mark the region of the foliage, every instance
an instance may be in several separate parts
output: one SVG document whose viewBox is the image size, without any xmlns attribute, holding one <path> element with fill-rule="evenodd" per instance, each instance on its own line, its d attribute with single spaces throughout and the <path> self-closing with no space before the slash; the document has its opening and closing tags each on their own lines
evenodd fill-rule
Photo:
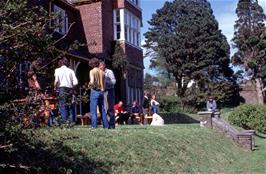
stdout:
<svg viewBox="0 0 266 174">
<path fill-rule="evenodd" d="M 212 95 L 215 99 L 219 108 L 221 108 L 225 106 L 232 107 L 239 105 L 241 101 L 241 98 L 239 94 L 239 86 L 234 83 L 231 81 L 223 81 L 223 82 L 208 84 L 208 90 L 202 91 L 200 89 L 193 87 L 187 90 L 188 95 L 184 98 L 182 100 L 184 105 L 188 105 L 193 107 L 197 109 L 205 110 L 206 108 L 206 103 L 208 99 L 208 96 Z"/>
<path fill-rule="evenodd" d="M 157 10 L 149 22 L 151 26 L 148 32 L 145 33 L 146 43 L 144 46 L 148 49 L 147 54 L 152 57 L 153 66 L 157 66 L 156 63 L 163 61 L 168 72 L 174 76 L 177 84 L 177 93 L 179 97 L 186 99 L 189 97 L 193 99 L 200 96 L 190 96 L 191 93 L 187 92 L 189 82 L 194 81 L 193 86 L 195 88 L 199 91 L 199 95 L 202 93 L 213 92 L 211 87 L 212 85 L 223 84 L 231 76 L 232 72 L 229 68 L 229 46 L 224 35 L 221 32 L 218 27 L 218 23 L 215 18 L 209 3 L 205 0 L 201 0 L 197 1 L 193 0 L 176 0 L 172 2 L 166 2 L 162 8 Z M 229 93 L 227 97 L 233 100 L 234 96 Z M 233 88 L 233 83 L 226 83 L 229 85 Z"/>
<path fill-rule="evenodd" d="M 150 89 L 153 87 L 153 83 L 154 79 L 152 75 L 148 73 L 145 73 L 144 82 L 144 88 L 145 90 Z"/>
<path fill-rule="evenodd" d="M 160 104 L 160 112 L 180 112 L 182 108 L 181 100 L 177 97 L 175 96 L 159 96 L 158 100 Z"/>
<path fill-rule="evenodd" d="M 228 118 L 230 122 L 245 129 L 254 129 L 260 132 L 265 133 L 266 133 L 266 106 L 262 105 L 243 104 L 243 105 L 240 106 L 234 109 L 232 113 L 230 114 Z"/>
<path fill-rule="evenodd" d="M 121 43 L 117 42 L 115 42 L 114 45 L 114 49 L 112 57 L 112 65 L 115 71 L 117 71 L 122 75 L 124 76 L 122 77 L 126 77 L 127 70 L 126 70 L 128 62 L 127 59 L 126 55 L 121 45 Z"/>
<path fill-rule="evenodd" d="M 263 8 L 259 5 L 257 0 L 239 0 L 238 2 L 236 11 L 238 18 L 235 23 L 235 30 L 234 37 L 232 40 L 234 43 L 234 47 L 238 49 L 234 56 L 240 58 L 243 62 L 255 64 L 252 68 L 260 72 L 258 72 L 260 76 L 264 77 L 266 69 L 266 33 L 266 25 L 265 27 L 266 16 L 264 12 L 263 13 Z"/>
<path fill-rule="evenodd" d="M 28 173 L 25 167 L 19 165 L 25 163 L 28 165 L 35 165 L 34 173 L 50 173 L 45 171 L 47 166 L 41 166 L 42 160 L 51 160 L 51 163 L 56 160 L 55 152 L 46 154 L 53 156 L 54 160 L 44 155 L 45 143 L 37 141 L 35 136 L 26 136 L 21 128 L 29 126 L 36 127 L 40 125 L 35 125 L 39 120 L 39 114 L 43 108 L 43 100 L 35 95 L 36 91 L 29 94 L 27 83 L 29 66 L 36 60 L 41 60 L 36 68 L 38 79 L 42 86 L 48 87 L 52 85 L 53 71 L 56 65 L 55 61 L 60 57 L 61 53 L 59 53 L 55 46 L 59 41 L 63 41 L 63 37 L 56 41 L 53 38 L 53 29 L 50 25 L 50 20 L 54 20 L 54 15 L 49 16 L 48 12 L 38 6 L 30 6 L 27 0 L 10 0 L 6 1 L 0 1 L 0 19 L 1 23 L 0 28 L 0 113 L 0 159 L 1 157 L 0 173 Z M 68 48 L 73 50 L 77 44 L 76 42 Z M 44 92 L 49 89 L 45 88 L 41 90 Z M 34 154 L 29 154 L 34 150 L 36 150 Z M 14 101 L 14 99 L 24 99 Z M 8 169 L 3 171 L 3 167 Z M 66 162 L 64 165 L 71 164 Z M 54 174 L 59 172 L 50 172 Z M 60 167 L 55 170 L 60 170 Z"/>
<path fill-rule="evenodd" d="M 50 19 L 52 19 L 45 10 L 39 7 L 29 7 L 26 0 L 13 0 L 9 1 L 0 1 L 0 19 L 1 23 L 0 36 L 0 60 L 1 79 L 0 86 L 6 90 L 1 90 L 1 96 L 5 96 L 9 90 L 13 94 L 6 97 L 10 100 L 21 96 L 22 92 L 25 92 L 27 85 L 26 81 L 27 75 L 27 68 L 35 59 L 40 59 L 40 63 L 38 67 L 38 75 L 40 79 L 45 78 L 52 78 L 52 73 L 47 75 L 47 72 L 52 72 L 51 70 L 56 65 L 52 62 L 56 60 L 58 54 L 56 51 L 52 37 L 52 33 L 48 35 L 47 31 Z M 43 80 L 44 84 L 47 81 Z"/>
</svg>

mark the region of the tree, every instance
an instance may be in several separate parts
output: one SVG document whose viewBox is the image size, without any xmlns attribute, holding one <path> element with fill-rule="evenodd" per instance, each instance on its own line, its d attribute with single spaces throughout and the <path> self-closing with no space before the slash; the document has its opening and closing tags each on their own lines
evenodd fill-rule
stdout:
<svg viewBox="0 0 266 174">
<path fill-rule="evenodd" d="M 121 77 L 126 78 L 127 68 L 128 63 L 126 55 L 124 51 L 119 42 L 114 42 L 114 49 L 112 57 L 112 65 L 114 69 L 118 72 L 120 78 Z"/>
<path fill-rule="evenodd" d="M 265 58 L 266 60 L 266 29 L 265 24 L 266 16 L 263 11 L 262 7 L 258 4 L 258 0 L 239 0 L 236 11 L 238 18 L 235 23 L 234 28 L 235 28 L 234 37 L 232 40 L 234 43 L 234 47 L 238 49 L 235 55 L 240 58 L 243 62 L 248 63 L 254 68 L 260 70 L 262 76 L 266 75 L 266 66 L 265 68 L 266 63 Z"/>
<path fill-rule="evenodd" d="M 229 55 L 230 49 L 225 36 L 221 32 L 218 27 L 218 23 L 213 14 L 210 4 L 205 0 L 175 0 L 172 2 L 166 2 L 162 8 L 157 10 L 149 22 L 150 26 L 149 31 L 145 33 L 146 43 L 144 46 L 148 49 L 147 53 L 152 57 L 152 62 L 157 62 L 164 61 L 168 72 L 174 76 L 177 84 L 177 94 L 181 97 L 187 96 L 186 93 L 188 84 L 193 80 L 195 82 L 193 86 L 198 88 L 202 92 L 207 93 L 211 88 L 211 84 L 224 82 L 232 73 L 229 67 Z M 233 89 L 233 82 L 229 84 Z"/>
<path fill-rule="evenodd" d="M 15 94 L 19 94 L 18 87 L 22 81 L 18 82 L 18 69 L 22 72 L 20 67 L 23 65 L 29 64 L 38 58 L 41 59 L 44 64 L 47 64 L 53 60 L 55 60 L 57 55 L 58 55 L 55 49 L 54 42 L 52 35 L 47 32 L 49 28 L 49 21 L 52 19 L 45 10 L 39 7 L 31 7 L 28 5 L 26 0 L 12 0 L 8 1 L 0 1 L 0 19 L 1 23 L 0 32 L 0 54 L 1 62 L 0 67 L 4 80 L 0 82 L 0 86 L 14 93 L 8 97 L 14 98 L 19 96 Z M 53 68 L 52 64 L 51 64 L 45 68 L 39 69 L 39 74 L 49 72 L 48 67 Z M 26 75 L 26 72 L 22 73 Z M 49 74 L 44 75 L 48 76 Z"/>
<path fill-rule="evenodd" d="M 38 58 L 42 60 L 44 66 L 43 66 L 38 69 L 38 73 L 42 73 L 46 78 L 52 75 L 55 63 L 54 62 L 59 54 L 54 46 L 56 42 L 53 40 L 52 33 L 49 32 L 50 26 L 48 22 L 54 18 L 48 15 L 48 12 L 39 7 L 32 7 L 27 4 L 27 0 L 8 0 L 4 1 L 0 1 L 0 74 L 3 78 L 2 80 L 0 76 L 0 87 L 1 91 L 0 97 L 7 95 L 1 92 L 11 91 L 13 92 L 4 100 L 0 100 L 0 157 L 1 164 L 0 171 L 4 173 L 37 173 L 47 173 L 50 169 L 49 165 L 45 165 L 41 167 L 44 163 L 44 161 L 36 158 L 32 158 L 32 156 L 43 156 L 40 144 L 43 144 L 33 135 L 27 135 L 21 130 L 23 118 L 32 118 L 37 115 L 40 108 L 39 101 L 41 100 L 18 104 L 14 101 L 21 92 L 18 87 L 21 83 L 18 72 L 22 72 L 22 65 L 30 64 Z M 62 165 L 59 164 L 52 173 L 63 173 L 60 172 Z M 33 152 L 28 155 L 25 155 L 24 150 L 30 148 Z M 23 164 L 30 164 L 31 166 L 23 166 Z M 28 72 L 23 72 L 24 76 Z M 30 132 L 34 135 L 34 130 Z M 34 161 L 30 159 L 38 159 Z M 39 149 L 35 151 L 34 149 Z"/>
<path fill-rule="evenodd" d="M 146 73 L 144 79 L 144 89 L 146 90 L 150 90 L 153 86 L 153 81 L 154 79 L 152 75 L 148 73 Z"/>
</svg>

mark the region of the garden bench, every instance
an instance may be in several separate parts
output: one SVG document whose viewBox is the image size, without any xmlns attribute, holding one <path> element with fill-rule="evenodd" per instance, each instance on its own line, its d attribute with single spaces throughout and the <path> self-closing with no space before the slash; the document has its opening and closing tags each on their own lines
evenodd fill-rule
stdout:
<svg viewBox="0 0 266 174">
<path fill-rule="evenodd" d="M 84 125 L 88 125 L 88 122 L 90 118 L 90 113 L 86 113 L 85 115 L 78 115 L 77 114 L 76 119 L 81 121 L 81 125 L 84 126 Z"/>
</svg>

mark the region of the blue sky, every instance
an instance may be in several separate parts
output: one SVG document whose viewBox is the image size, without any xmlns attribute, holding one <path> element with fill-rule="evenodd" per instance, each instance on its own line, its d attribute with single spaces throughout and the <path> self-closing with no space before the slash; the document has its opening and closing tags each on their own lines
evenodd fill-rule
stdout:
<svg viewBox="0 0 266 174">
<path fill-rule="evenodd" d="M 233 36 L 234 30 L 233 28 L 236 18 L 235 10 L 237 5 L 238 0 L 208 0 L 211 4 L 215 16 L 219 23 L 219 27 L 222 31 L 222 33 L 226 36 L 229 43 L 231 44 L 231 40 Z M 151 19 L 153 13 L 155 13 L 157 9 L 161 8 L 163 5 L 167 0 L 145 0 L 141 0 L 141 5 L 143 16 L 143 21 L 142 34 L 146 32 L 147 31 L 149 26 L 148 25 L 147 21 Z M 154 74 L 155 72 L 151 70 L 148 69 L 149 65 L 149 58 L 145 58 L 144 60 L 145 70 L 145 74 L 146 72 Z M 266 0 L 258 0 L 260 5 L 264 8 L 264 13 L 266 10 Z M 145 38 L 142 35 L 142 42 L 143 44 Z M 235 50 L 231 50 L 232 53 Z"/>
</svg>

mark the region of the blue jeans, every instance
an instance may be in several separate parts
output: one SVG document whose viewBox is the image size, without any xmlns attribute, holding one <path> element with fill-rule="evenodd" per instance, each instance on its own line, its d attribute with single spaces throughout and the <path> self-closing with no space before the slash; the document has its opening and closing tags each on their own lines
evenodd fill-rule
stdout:
<svg viewBox="0 0 266 174">
<path fill-rule="evenodd" d="M 158 113 L 158 107 L 156 106 L 152 106 L 151 109 L 152 113 L 155 114 L 153 113 Z"/>
<path fill-rule="evenodd" d="M 104 106 L 104 92 L 101 91 L 91 90 L 90 95 L 90 103 L 91 121 L 91 126 L 92 128 L 96 128 L 97 126 L 97 106 L 99 106 L 99 110 L 101 114 L 103 125 L 104 128 L 109 128 L 109 125 L 106 112 Z"/>
<path fill-rule="evenodd" d="M 54 112 L 51 110 L 49 111 L 50 115 L 49 117 L 48 124 L 50 126 L 52 126 L 57 124 Z"/>
<path fill-rule="evenodd" d="M 110 89 L 109 89 L 106 91 L 107 93 L 108 108 L 107 112 L 110 117 L 110 121 L 109 123 L 111 128 L 115 128 L 115 116 L 114 112 L 115 98 L 115 92 L 114 88 Z"/>
<path fill-rule="evenodd" d="M 70 118 L 70 123 L 74 123 L 75 120 L 74 119 L 75 116 L 73 115 L 75 114 L 74 109 L 74 104 L 72 104 L 72 90 L 71 88 L 61 87 L 59 89 L 59 109 L 61 116 L 63 125 L 64 124 L 65 124 L 68 118 L 69 120 Z"/>
</svg>

